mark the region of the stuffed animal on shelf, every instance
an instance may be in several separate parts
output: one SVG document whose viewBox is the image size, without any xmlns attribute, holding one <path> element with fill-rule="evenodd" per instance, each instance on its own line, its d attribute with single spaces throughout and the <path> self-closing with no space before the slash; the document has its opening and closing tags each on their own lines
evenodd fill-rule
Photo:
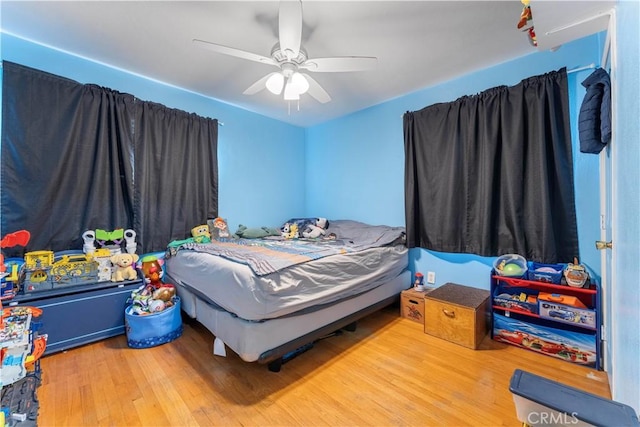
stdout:
<svg viewBox="0 0 640 427">
<path fill-rule="evenodd" d="M 113 282 L 117 282 L 127 280 L 135 280 L 138 276 L 138 275 L 134 267 L 139 258 L 137 254 L 122 253 L 113 255 L 110 260 L 113 265 L 113 270 L 111 280 Z"/>
</svg>

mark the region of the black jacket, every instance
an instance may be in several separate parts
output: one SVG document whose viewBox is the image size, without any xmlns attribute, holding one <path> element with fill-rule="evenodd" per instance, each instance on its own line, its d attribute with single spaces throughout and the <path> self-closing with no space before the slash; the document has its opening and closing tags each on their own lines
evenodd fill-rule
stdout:
<svg viewBox="0 0 640 427">
<path fill-rule="evenodd" d="M 580 151 L 586 153 L 599 153 L 611 139 L 611 98 L 610 79 L 608 74 L 603 68 L 598 68 L 588 77 L 581 83 L 586 89 L 586 93 L 579 114 L 579 121 L 578 126 L 580 142 Z"/>
</svg>

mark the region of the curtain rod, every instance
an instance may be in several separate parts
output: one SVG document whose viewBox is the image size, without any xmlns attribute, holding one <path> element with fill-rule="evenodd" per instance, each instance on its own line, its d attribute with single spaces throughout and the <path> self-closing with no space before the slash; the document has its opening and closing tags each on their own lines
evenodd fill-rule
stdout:
<svg viewBox="0 0 640 427">
<path fill-rule="evenodd" d="M 582 71 L 587 69 L 591 69 L 596 68 L 596 65 L 593 63 L 589 64 L 589 65 L 572 69 L 567 71 L 567 74 L 576 73 L 574 72 Z"/>
</svg>

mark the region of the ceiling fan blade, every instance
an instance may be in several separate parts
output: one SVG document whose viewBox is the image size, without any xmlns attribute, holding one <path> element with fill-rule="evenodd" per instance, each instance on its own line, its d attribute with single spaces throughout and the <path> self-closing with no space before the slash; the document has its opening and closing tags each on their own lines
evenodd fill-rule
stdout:
<svg viewBox="0 0 640 427">
<path fill-rule="evenodd" d="M 309 84 L 309 88 L 307 92 L 310 95 L 314 98 L 319 102 L 324 104 L 332 100 L 331 99 L 330 95 L 322 88 L 318 82 L 306 73 L 301 73 L 308 82 Z"/>
<path fill-rule="evenodd" d="M 246 89 L 243 93 L 245 95 L 253 95 L 261 91 L 266 88 L 266 82 L 272 74 L 275 74 L 279 72 L 272 72 L 274 73 L 270 73 L 263 77 L 258 80 Z"/>
<path fill-rule="evenodd" d="M 306 69 L 313 72 L 341 72 L 362 71 L 374 68 L 377 64 L 377 57 L 348 56 L 346 57 L 337 57 L 315 58 L 309 59 L 299 66 L 299 68 Z"/>
<path fill-rule="evenodd" d="M 302 28 L 302 5 L 300 0 L 281 0 L 279 10 L 279 40 L 280 48 L 285 54 L 289 60 L 298 56 L 301 44 Z"/>
<path fill-rule="evenodd" d="M 273 65 L 277 65 L 277 63 L 271 58 L 260 55 L 242 50 L 221 45 L 197 39 L 193 39 L 193 43 L 198 46 L 215 52 L 227 55 L 249 60 L 266 64 Z"/>
</svg>

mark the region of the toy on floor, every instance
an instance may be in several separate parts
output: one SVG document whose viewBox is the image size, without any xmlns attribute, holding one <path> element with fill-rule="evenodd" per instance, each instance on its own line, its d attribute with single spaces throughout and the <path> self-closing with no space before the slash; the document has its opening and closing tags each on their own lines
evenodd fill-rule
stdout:
<svg viewBox="0 0 640 427">
<path fill-rule="evenodd" d="M 0 330 L 1 367 L 0 372 L 0 384 L 5 385 L 12 384 L 25 377 L 28 371 L 36 360 L 43 354 L 46 347 L 47 335 L 34 336 L 32 325 L 32 318 L 42 315 L 42 309 L 35 307 L 21 306 L 2 309 L 3 326 Z"/>
<path fill-rule="evenodd" d="M 144 275 L 145 279 L 145 285 L 132 292 L 131 299 L 131 314 L 143 315 L 160 312 L 174 305 L 176 296 L 176 290 L 174 285 L 163 283 L 161 279 L 163 275 L 161 260 L 153 254 L 143 256 L 140 268 Z"/>
</svg>

